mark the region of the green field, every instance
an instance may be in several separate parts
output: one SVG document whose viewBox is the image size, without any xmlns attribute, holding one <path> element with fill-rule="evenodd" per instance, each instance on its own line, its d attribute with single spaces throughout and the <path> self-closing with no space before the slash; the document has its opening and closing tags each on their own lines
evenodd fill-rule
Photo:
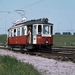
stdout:
<svg viewBox="0 0 75 75">
<path fill-rule="evenodd" d="M 63 46 L 75 46 L 75 36 L 71 35 L 54 35 L 53 38 L 53 46 L 60 46 L 58 47 Z"/>
<path fill-rule="evenodd" d="M 7 56 L 0 56 L 0 75 L 41 75 L 36 68 L 34 68 L 31 64 L 25 63 L 22 62 L 13 57 Z"/>
</svg>

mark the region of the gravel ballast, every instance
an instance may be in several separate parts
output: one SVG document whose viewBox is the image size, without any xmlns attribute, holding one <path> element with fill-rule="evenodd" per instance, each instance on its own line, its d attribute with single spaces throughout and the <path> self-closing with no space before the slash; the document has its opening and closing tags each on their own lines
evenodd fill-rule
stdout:
<svg viewBox="0 0 75 75">
<path fill-rule="evenodd" d="M 6 50 L 0 49 L 0 55 L 6 55 L 13 56 L 22 61 L 33 65 L 33 66 L 39 70 L 39 73 L 40 71 L 42 75 L 75 75 L 75 63 L 74 63 L 70 61 L 64 62 L 66 61 L 57 61 L 53 59 L 49 59 L 38 56 L 33 56 L 25 54 L 18 53 L 14 53 L 16 52 Z"/>
</svg>

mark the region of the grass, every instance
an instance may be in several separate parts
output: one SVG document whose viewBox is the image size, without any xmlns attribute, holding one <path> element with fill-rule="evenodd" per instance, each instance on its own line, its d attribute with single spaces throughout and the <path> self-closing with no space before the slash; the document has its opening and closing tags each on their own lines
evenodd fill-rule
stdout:
<svg viewBox="0 0 75 75">
<path fill-rule="evenodd" d="M 1 36 L 0 34 L 0 45 L 5 45 L 6 44 L 7 36 L 6 34 L 2 34 Z"/>
<path fill-rule="evenodd" d="M 75 46 L 75 36 L 71 35 L 73 36 L 69 35 L 54 35 L 53 40 L 53 45 L 56 46 L 60 46 L 58 47 L 63 46 Z"/>
<path fill-rule="evenodd" d="M 0 75 L 42 75 L 36 70 L 38 69 L 36 69 L 30 64 L 22 62 L 13 57 L 7 56 L 0 56 Z"/>
</svg>

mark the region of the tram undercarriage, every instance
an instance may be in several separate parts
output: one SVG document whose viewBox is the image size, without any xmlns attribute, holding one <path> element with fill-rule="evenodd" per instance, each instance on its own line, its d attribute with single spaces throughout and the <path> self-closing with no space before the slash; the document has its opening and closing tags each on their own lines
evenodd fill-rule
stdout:
<svg viewBox="0 0 75 75">
<path fill-rule="evenodd" d="M 19 45 L 21 44 L 13 44 L 15 45 L 11 44 L 13 45 L 9 45 L 7 46 L 13 50 L 15 48 L 19 48 L 20 50 L 24 50 L 27 49 L 25 50 L 30 51 L 34 52 L 32 51 L 36 52 L 34 51 L 39 52 L 37 51 L 42 52 L 52 52 L 52 43 L 51 45 L 47 44 L 49 45 L 36 44 L 38 45 L 32 44 L 23 45 L 25 44 L 21 45 L 23 44 Z"/>
</svg>

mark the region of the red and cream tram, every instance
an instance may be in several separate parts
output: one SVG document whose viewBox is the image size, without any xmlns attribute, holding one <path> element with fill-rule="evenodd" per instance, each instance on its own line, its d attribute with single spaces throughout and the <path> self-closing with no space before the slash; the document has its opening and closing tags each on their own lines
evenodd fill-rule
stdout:
<svg viewBox="0 0 75 75">
<path fill-rule="evenodd" d="M 48 19 L 46 18 L 41 18 L 43 19 L 31 20 L 25 22 L 21 22 L 12 26 L 12 27 L 8 29 L 7 39 L 8 41 L 7 42 L 9 47 L 12 48 L 21 48 L 22 50 L 25 49 L 32 51 L 39 51 L 37 50 L 42 51 L 46 51 L 51 52 L 52 51 L 53 39 L 53 24 L 48 22 Z"/>
</svg>

